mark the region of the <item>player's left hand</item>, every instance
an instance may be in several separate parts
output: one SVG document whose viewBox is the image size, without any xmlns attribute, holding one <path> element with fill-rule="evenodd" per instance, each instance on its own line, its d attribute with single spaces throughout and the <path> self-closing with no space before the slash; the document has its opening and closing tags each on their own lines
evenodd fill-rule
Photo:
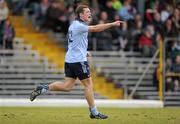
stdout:
<svg viewBox="0 0 180 124">
<path fill-rule="evenodd" d="M 93 55 L 89 52 L 87 52 L 87 57 L 91 57 Z"/>
</svg>

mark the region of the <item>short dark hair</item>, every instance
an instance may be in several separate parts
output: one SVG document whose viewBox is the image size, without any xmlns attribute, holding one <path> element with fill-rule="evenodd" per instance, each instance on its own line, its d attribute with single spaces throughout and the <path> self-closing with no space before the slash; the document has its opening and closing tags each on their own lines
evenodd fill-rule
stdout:
<svg viewBox="0 0 180 124">
<path fill-rule="evenodd" d="M 86 8 L 90 8 L 86 5 L 80 5 L 76 8 L 75 12 L 77 17 L 78 16 L 79 18 L 79 14 L 82 13 L 83 13 L 85 7 Z"/>
</svg>

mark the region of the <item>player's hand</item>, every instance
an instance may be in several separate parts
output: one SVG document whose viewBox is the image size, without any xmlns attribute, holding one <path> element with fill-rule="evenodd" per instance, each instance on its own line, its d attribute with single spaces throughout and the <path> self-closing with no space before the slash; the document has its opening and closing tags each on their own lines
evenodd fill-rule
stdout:
<svg viewBox="0 0 180 124">
<path fill-rule="evenodd" d="M 90 52 L 87 52 L 87 57 L 91 57 L 92 56 Z"/>
<path fill-rule="evenodd" d="M 122 24 L 126 22 L 122 21 L 115 21 L 114 23 L 113 21 L 113 26 L 120 26 L 121 22 Z"/>
</svg>

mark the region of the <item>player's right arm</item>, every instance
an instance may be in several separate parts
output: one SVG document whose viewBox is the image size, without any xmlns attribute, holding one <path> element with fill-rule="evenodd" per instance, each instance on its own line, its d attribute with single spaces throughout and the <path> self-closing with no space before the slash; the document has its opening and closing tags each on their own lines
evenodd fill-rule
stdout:
<svg viewBox="0 0 180 124">
<path fill-rule="evenodd" d="M 99 32 L 103 31 L 112 27 L 119 26 L 120 26 L 121 23 L 123 23 L 123 21 L 115 21 L 115 22 L 103 24 L 99 24 L 91 26 L 88 26 L 88 32 Z"/>
</svg>

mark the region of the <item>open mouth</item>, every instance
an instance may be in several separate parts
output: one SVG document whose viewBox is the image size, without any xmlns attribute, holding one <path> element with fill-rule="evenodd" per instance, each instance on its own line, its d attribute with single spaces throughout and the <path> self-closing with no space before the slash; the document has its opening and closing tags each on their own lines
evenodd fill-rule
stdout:
<svg viewBox="0 0 180 124">
<path fill-rule="evenodd" d="M 90 19 L 93 17 L 89 16 L 87 17 Z"/>
<path fill-rule="evenodd" d="M 88 18 L 91 19 L 91 15 L 89 15 Z"/>
</svg>

